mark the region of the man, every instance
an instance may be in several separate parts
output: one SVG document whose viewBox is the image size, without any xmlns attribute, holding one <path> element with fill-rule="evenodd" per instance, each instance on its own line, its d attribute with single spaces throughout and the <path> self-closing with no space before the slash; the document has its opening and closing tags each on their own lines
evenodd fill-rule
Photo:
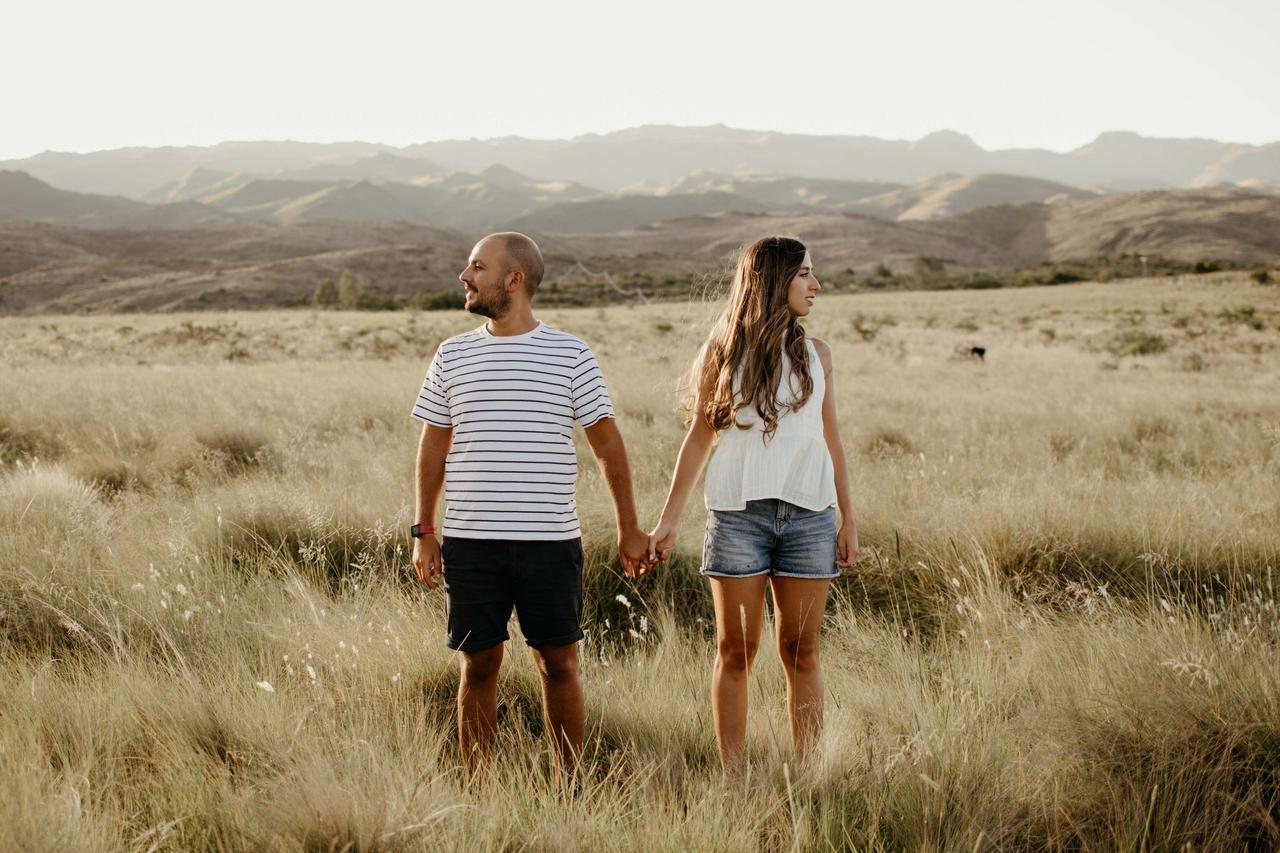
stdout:
<svg viewBox="0 0 1280 853">
<path fill-rule="evenodd" d="M 648 538 L 638 525 L 625 449 L 601 372 L 591 351 L 582 340 L 536 321 L 531 304 L 544 270 L 537 244 L 519 232 L 491 234 L 476 244 L 459 278 L 465 289 L 465 309 L 489 319 L 481 328 L 443 341 L 432 361 L 411 415 L 424 423 L 417 458 L 413 561 L 419 578 L 433 589 L 444 573 L 448 645 L 462 654 L 458 701 L 460 752 L 472 773 L 492 747 L 497 710 L 496 685 L 513 607 L 541 675 L 545 718 L 561 768 L 570 772 L 582 747 L 584 710 L 577 655 L 582 604 L 582 548 L 575 501 L 576 457 L 572 436 L 575 422 L 583 427 L 612 496 L 618 526 L 620 558 L 628 574 L 643 574 L 648 568 Z M 447 500 L 441 546 L 432 527 L 442 486 Z"/>
</svg>

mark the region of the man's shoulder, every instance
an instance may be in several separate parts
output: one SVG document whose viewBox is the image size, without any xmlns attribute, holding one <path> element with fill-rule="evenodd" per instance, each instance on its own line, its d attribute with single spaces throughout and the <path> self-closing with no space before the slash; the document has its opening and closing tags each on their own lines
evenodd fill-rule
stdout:
<svg viewBox="0 0 1280 853">
<path fill-rule="evenodd" d="M 589 350 L 589 346 L 582 338 L 543 323 L 536 334 L 542 340 L 562 345 L 575 347 L 582 351 Z"/>
<path fill-rule="evenodd" d="M 480 340 L 484 339 L 482 328 L 478 328 L 455 335 L 445 339 L 439 344 L 439 349 L 443 351 Z"/>
</svg>

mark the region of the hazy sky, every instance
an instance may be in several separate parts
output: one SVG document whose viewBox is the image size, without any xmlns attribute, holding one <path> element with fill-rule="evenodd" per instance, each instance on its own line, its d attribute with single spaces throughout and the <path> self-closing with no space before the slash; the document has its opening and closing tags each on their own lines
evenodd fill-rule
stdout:
<svg viewBox="0 0 1280 853">
<path fill-rule="evenodd" d="M 0 158 L 24 157 L 46 149 L 80 151 L 136 145 L 207 144 L 233 139 L 364 140 L 394 144 L 511 134 L 545 138 L 614 130 L 646 123 L 711 124 L 795 132 L 857 134 L 913 139 L 943 127 L 967 133 L 985 148 L 1039 147 L 1068 151 L 1106 130 L 1127 129 L 1154 136 L 1199 136 L 1254 144 L 1280 140 L 1280 4 L 1272 0 L 1076 0 L 1070 3 L 1029 0 L 706 2 L 688 0 L 622 4 L 560 0 L 476 3 L 362 1 L 358 4 L 229 0 L 213 3 L 125 0 L 112 3 L 47 0 L 6 9 L 6 46 L 0 57 L 3 115 Z"/>
</svg>

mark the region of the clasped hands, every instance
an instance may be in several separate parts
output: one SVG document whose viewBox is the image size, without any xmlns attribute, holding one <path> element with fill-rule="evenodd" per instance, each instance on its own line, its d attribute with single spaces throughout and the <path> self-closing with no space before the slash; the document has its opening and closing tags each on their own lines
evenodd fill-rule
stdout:
<svg viewBox="0 0 1280 853">
<path fill-rule="evenodd" d="M 660 523 L 652 532 L 647 534 L 637 525 L 630 530 L 620 533 L 618 547 L 620 559 L 626 575 L 632 577 L 642 577 L 654 568 L 660 562 L 666 562 L 675 539 L 675 529 L 674 525 Z"/>
</svg>

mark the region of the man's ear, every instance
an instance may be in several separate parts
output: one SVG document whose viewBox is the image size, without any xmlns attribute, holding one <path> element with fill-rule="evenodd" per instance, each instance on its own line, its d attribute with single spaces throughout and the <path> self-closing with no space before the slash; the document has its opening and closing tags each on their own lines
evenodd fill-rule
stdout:
<svg viewBox="0 0 1280 853">
<path fill-rule="evenodd" d="M 525 276 L 522 271 L 516 270 L 509 273 L 509 277 L 506 283 L 506 287 L 508 291 L 523 289 Z"/>
</svg>

